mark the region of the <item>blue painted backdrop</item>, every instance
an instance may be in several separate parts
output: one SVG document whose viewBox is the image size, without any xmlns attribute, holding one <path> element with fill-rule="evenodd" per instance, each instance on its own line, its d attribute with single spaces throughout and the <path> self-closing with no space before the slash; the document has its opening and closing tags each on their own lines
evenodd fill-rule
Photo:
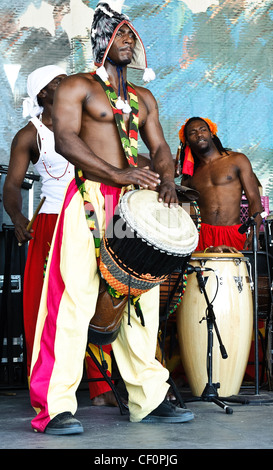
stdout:
<svg viewBox="0 0 273 470">
<path fill-rule="evenodd" d="M 160 115 L 166 138 L 174 155 L 178 145 L 178 131 L 184 120 L 194 115 L 208 117 L 217 123 L 219 136 L 225 146 L 241 151 L 249 157 L 255 172 L 263 187 L 264 194 L 270 196 L 270 208 L 273 206 L 272 154 L 273 148 L 272 136 L 273 70 L 273 5 L 271 1 L 249 0 L 214 0 L 168 0 L 164 1 L 116 0 L 116 4 L 123 5 L 123 12 L 127 13 L 143 40 L 146 49 L 149 65 L 156 71 L 157 79 L 148 85 L 159 103 Z M 0 117 L 0 163 L 7 165 L 11 140 L 17 130 L 25 124 L 21 114 L 22 99 L 26 92 L 26 77 L 33 69 L 46 64 L 57 63 L 65 67 L 69 73 L 91 69 L 92 63 L 90 40 L 90 27 L 97 0 L 1 0 L 0 11 L 0 48 L 1 52 L 0 75 L 1 98 Z M 138 71 L 129 78 L 141 85 L 141 75 Z M 145 152 L 145 147 L 140 143 L 140 150 Z"/>
</svg>

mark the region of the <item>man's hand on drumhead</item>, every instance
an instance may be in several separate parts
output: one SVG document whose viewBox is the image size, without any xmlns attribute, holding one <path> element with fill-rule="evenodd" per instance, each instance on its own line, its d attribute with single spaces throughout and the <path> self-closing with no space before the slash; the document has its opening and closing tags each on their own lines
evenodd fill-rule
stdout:
<svg viewBox="0 0 273 470">
<path fill-rule="evenodd" d="M 149 167 L 140 168 L 138 167 L 130 167 L 125 169 L 119 170 L 117 172 L 117 183 L 118 183 L 124 186 L 130 184 L 138 185 L 142 188 L 146 189 L 155 190 L 161 182 L 159 174 L 149 169 Z"/>
<path fill-rule="evenodd" d="M 178 207 L 178 199 L 176 191 L 174 182 L 168 181 L 166 181 L 161 183 L 158 190 L 159 194 L 158 200 L 159 202 L 163 202 L 165 206 L 174 207 Z"/>
</svg>

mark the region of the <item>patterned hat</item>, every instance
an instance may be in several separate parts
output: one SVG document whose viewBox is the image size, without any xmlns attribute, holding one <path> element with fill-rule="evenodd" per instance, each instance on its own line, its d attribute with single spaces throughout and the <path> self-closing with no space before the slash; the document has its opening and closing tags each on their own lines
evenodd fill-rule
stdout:
<svg viewBox="0 0 273 470">
<path fill-rule="evenodd" d="M 102 68 L 98 73 L 102 79 L 106 79 L 104 65 L 107 55 L 114 40 L 117 32 L 120 27 L 125 24 L 133 31 L 136 37 L 136 42 L 134 52 L 131 63 L 127 66 L 135 69 L 146 70 L 143 76 L 143 80 L 147 82 L 154 79 L 155 75 L 152 69 L 148 69 L 146 55 L 144 46 L 139 35 L 132 25 L 127 15 L 125 15 L 115 10 L 110 7 L 111 1 L 108 2 L 100 1 L 95 9 L 91 31 L 91 42 L 95 64 L 99 69 Z"/>
</svg>

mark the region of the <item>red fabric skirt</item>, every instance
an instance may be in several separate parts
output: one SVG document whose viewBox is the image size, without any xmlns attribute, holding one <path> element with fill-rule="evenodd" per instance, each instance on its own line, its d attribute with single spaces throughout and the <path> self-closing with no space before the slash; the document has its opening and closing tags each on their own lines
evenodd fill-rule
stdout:
<svg viewBox="0 0 273 470">
<path fill-rule="evenodd" d="M 43 285 L 44 271 L 58 215 L 56 214 L 47 214 L 43 213 L 38 215 L 33 224 L 33 239 L 29 243 L 28 252 L 24 276 L 23 301 L 25 338 L 27 355 L 27 373 L 29 378 L 30 373 L 31 359 L 35 332 L 41 294 Z M 89 382 L 90 399 L 112 389 L 106 382 L 101 380 Z M 89 379 L 102 378 L 102 375 L 92 359 L 88 356 L 86 362 L 87 376 Z M 109 369 L 106 371 L 108 376 L 111 376 L 111 361 L 110 354 L 112 345 L 102 346 L 102 352 L 107 358 L 107 362 Z"/>
<path fill-rule="evenodd" d="M 44 270 L 46 259 L 48 255 L 53 234 L 58 215 L 56 214 L 45 214 L 43 213 L 38 215 L 33 224 L 33 239 L 29 243 L 28 252 L 24 275 L 23 301 L 24 317 L 24 325 L 27 356 L 27 371 L 29 376 L 32 352 L 34 338 L 37 318 L 43 284 Z"/>
<path fill-rule="evenodd" d="M 197 245 L 196 251 L 204 251 L 206 247 L 214 246 L 225 245 L 236 248 L 237 250 L 242 251 L 246 240 L 246 234 L 239 234 L 238 230 L 241 224 L 229 226 L 215 226 L 204 223 L 201 223 L 201 230 L 200 228 L 198 247 Z"/>
</svg>

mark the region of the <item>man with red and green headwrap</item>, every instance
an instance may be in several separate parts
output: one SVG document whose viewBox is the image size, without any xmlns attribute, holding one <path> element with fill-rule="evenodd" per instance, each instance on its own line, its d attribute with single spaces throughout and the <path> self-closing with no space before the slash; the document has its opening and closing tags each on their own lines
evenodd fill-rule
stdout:
<svg viewBox="0 0 273 470">
<path fill-rule="evenodd" d="M 253 234 L 251 230 L 249 237 L 237 231 L 241 227 L 240 217 L 240 207 L 243 190 L 249 203 L 249 216 L 255 215 L 255 220 L 257 224 L 257 234 L 262 220 L 260 215 L 263 210 L 256 177 L 249 160 L 244 154 L 224 148 L 220 140 L 217 136 L 217 125 L 207 118 L 193 117 L 186 121 L 179 131 L 179 136 L 181 144 L 181 158 L 182 184 L 198 191 L 199 195 L 198 203 L 201 217 L 201 226 L 198 245 L 195 251 L 224 252 L 234 252 L 248 249 L 252 249 L 252 242 Z"/>
</svg>

